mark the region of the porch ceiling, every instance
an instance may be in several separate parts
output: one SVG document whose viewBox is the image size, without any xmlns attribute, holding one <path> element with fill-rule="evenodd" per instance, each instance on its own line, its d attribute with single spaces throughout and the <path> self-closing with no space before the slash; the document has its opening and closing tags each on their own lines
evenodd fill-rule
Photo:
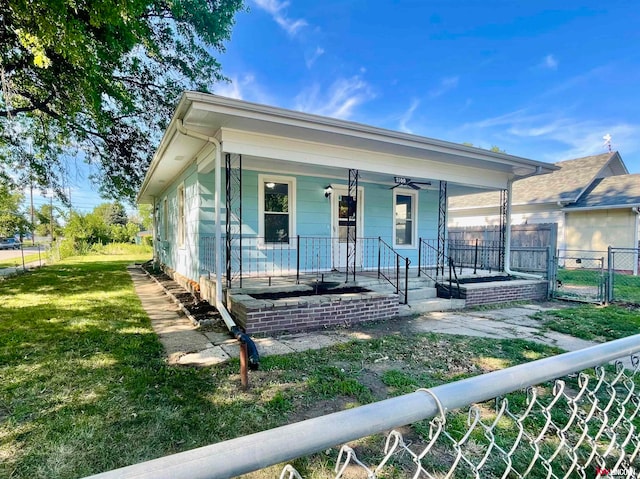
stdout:
<svg viewBox="0 0 640 479">
<path fill-rule="evenodd" d="M 469 168 L 491 172 L 506 178 L 553 171 L 555 167 L 549 164 L 485 150 L 355 123 L 200 93 L 186 92 L 183 96 L 149 169 L 138 199 L 142 202 L 149 202 L 166 188 L 167 184 L 210 145 L 202 140 L 185 136 L 177 132 L 176 123 L 181 120 L 187 128 L 208 136 L 220 136 L 220 131 L 229 130 L 291 140 L 361 152 L 369 152 L 398 159 L 425 162 L 425 172 L 434 172 L 432 166 L 436 163 L 448 168 Z M 339 168 L 306 161 L 286 163 L 303 174 L 307 173 L 317 176 L 335 177 Z M 371 162 L 371 172 L 359 167 L 363 175 L 363 181 L 369 181 L 393 184 L 393 177 L 388 170 L 381 174 Z M 258 155 L 244 155 L 245 166 L 249 168 L 265 167 L 272 161 Z M 449 194 L 454 195 L 479 191 L 462 184 L 450 183 Z M 439 178 L 431 178 L 424 174 L 420 176 L 411 174 L 413 180 L 432 181 L 435 187 Z M 345 164 L 342 169 L 353 167 Z"/>
</svg>

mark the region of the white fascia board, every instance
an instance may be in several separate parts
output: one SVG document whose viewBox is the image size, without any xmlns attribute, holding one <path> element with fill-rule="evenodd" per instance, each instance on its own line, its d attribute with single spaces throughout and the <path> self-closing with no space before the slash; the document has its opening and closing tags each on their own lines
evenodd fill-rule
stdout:
<svg viewBox="0 0 640 479">
<path fill-rule="evenodd" d="M 485 188 L 501 189 L 506 188 L 508 179 L 513 175 L 507 172 L 469 167 L 419 158 L 381 154 L 376 152 L 275 136 L 222 128 L 223 151 L 227 152 L 266 158 L 283 161 L 326 166 L 343 169 L 350 168 L 398 176 L 429 178 Z"/>
<path fill-rule="evenodd" d="M 539 168 L 548 172 L 559 169 L 553 164 L 523 158 L 498 152 L 494 152 L 473 147 L 372 126 L 359 123 L 264 105 L 197 92 L 185 92 L 185 96 L 192 102 L 192 108 L 224 115 L 235 116 L 256 120 L 316 130 L 384 142 L 442 153 L 499 163 L 515 168 L 522 168 L 534 171 Z"/>
<path fill-rule="evenodd" d="M 573 211 L 585 211 L 596 210 L 619 209 L 629 209 L 631 210 L 635 208 L 640 208 L 640 204 L 622 204 L 618 205 L 609 205 L 597 206 L 575 207 L 571 207 L 563 208 L 564 213 L 569 213 Z"/>
</svg>

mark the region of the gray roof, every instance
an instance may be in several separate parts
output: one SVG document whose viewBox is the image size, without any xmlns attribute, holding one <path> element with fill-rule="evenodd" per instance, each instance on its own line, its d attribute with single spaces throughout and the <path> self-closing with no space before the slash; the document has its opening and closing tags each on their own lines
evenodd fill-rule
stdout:
<svg viewBox="0 0 640 479">
<path fill-rule="evenodd" d="M 608 177 L 595 180 L 591 186 L 577 202 L 571 205 L 566 208 L 591 208 L 595 207 L 640 206 L 640 174 L 628 174 Z"/>
<path fill-rule="evenodd" d="M 602 154 L 554 163 L 559 169 L 548 174 L 526 178 L 514 182 L 512 204 L 516 205 L 520 204 L 563 203 L 572 203 L 578 201 L 582 193 L 589 187 L 606 165 L 619 156 L 617 152 L 609 152 Z M 449 206 L 453 209 L 462 208 L 472 208 L 494 206 L 499 205 L 499 192 L 487 192 L 450 198 Z"/>
</svg>

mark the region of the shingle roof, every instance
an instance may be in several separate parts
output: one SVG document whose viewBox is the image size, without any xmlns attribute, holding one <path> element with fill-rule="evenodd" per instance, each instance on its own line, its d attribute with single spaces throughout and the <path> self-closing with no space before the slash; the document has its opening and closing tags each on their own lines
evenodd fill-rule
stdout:
<svg viewBox="0 0 640 479">
<path fill-rule="evenodd" d="M 559 202 L 570 203 L 577 201 L 581 193 L 593 182 L 597 175 L 618 152 L 610 152 L 597 155 L 555 163 L 560 169 L 544 175 L 534 176 L 514 182 L 512 204 L 528 204 L 555 203 Z M 489 192 L 450 198 L 449 208 L 467 208 L 499 205 L 499 192 Z"/>
<path fill-rule="evenodd" d="M 567 206 L 567 208 L 602 207 L 629 206 L 640 205 L 640 174 L 630 174 L 607 177 L 596 180 L 580 199 L 574 204 Z"/>
</svg>

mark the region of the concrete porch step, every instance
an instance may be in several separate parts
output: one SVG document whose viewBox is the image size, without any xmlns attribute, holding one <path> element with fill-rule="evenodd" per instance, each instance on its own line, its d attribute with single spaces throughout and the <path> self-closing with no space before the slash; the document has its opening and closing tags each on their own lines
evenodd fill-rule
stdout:
<svg viewBox="0 0 640 479">
<path fill-rule="evenodd" d="M 410 304 L 405 305 L 403 304 L 399 305 L 398 311 L 398 315 L 403 316 L 438 311 L 448 311 L 462 309 L 465 307 L 465 301 L 460 299 L 431 298 L 416 301 L 412 301 L 410 296 Z"/>
</svg>

